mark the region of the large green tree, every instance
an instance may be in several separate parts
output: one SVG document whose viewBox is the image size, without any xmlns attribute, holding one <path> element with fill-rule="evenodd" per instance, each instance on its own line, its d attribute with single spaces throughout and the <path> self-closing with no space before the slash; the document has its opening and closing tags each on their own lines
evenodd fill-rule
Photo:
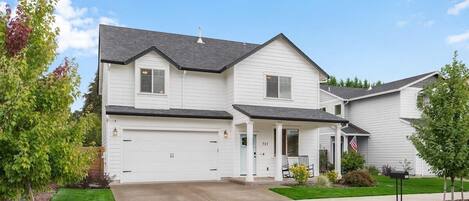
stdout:
<svg viewBox="0 0 469 201">
<path fill-rule="evenodd" d="M 89 123 L 86 118 L 75 121 L 71 118 L 70 106 L 79 94 L 78 86 L 80 81 L 74 60 L 66 60 L 52 72 L 47 71 L 56 56 L 56 38 L 59 30 L 52 28 L 55 0 L 19 0 L 16 10 L 16 15 L 12 15 L 10 7 L 0 17 L 0 182 L 0 200 L 19 199 L 29 199 L 34 200 L 34 193 L 43 190 L 51 183 L 63 184 L 78 181 L 85 176 L 91 160 L 91 154 L 81 151 L 83 136 Z"/>
<path fill-rule="evenodd" d="M 469 86 L 467 81 L 469 80 L 469 71 L 465 64 L 457 59 L 457 53 L 450 64 L 445 65 L 441 70 L 441 77 L 435 82 L 425 87 L 419 97 L 418 103 L 418 107 L 422 112 L 422 119 L 413 125 L 416 131 L 410 138 L 418 151 L 421 158 L 427 162 L 438 175 L 450 178 L 451 184 L 452 198 L 454 201 L 454 183 L 456 178 L 469 168 L 468 158 L 469 154 Z"/>
<path fill-rule="evenodd" d="M 84 94 L 84 103 L 83 107 L 81 111 L 75 111 L 75 118 L 86 117 L 88 120 L 89 130 L 85 134 L 84 146 L 102 146 L 101 121 L 101 97 L 98 93 L 98 84 L 99 80 L 97 72 L 93 81 L 89 84 L 88 88 L 88 92 Z"/>
</svg>

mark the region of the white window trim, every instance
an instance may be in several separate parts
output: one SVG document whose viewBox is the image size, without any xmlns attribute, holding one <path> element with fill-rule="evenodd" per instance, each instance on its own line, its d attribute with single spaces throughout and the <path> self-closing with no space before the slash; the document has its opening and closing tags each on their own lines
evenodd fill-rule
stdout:
<svg viewBox="0 0 469 201">
<path fill-rule="evenodd" d="M 289 101 L 293 101 L 293 80 L 292 76 L 285 75 L 281 75 L 277 73 L 264 73 L 263 79 L 264 85 L 264 99 L 271 100 L 280 100 Z M 271 97 L 268 97 L 267 94 L 267 76 L 287 77 L 290 78 L 290 98 Z M 278 87 L 277 85 L 278 97 L 280 94 L 280 82 L 278 79 Z"/>
<path fill-rule="evenodd" d="M 139 67 L 138 70 L 137 74 L 138 76 L 138 95 L 160 96 L 167 96 L 168 94 L 168 80 L 169 82 L 168 70 L 164 68 L 158 67 Z M 153 93 L 153 72 L 155 70 L 163 70 L 164 72 L 164 82 L 165 84 L 164 89 L 164 93 Z M 141 71 L 142 69 L 151 70 L 151 90 L 152 92 L 141 92 Z"/>
</svg>

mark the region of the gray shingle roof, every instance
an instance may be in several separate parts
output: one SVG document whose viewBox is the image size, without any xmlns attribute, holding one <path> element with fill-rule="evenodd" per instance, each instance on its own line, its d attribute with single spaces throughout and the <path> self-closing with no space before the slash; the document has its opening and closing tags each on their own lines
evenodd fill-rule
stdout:
<svg viewBox="0 0 469 201">
<path fill-rule="evenodd" d="M 176 66 L 182 69 L 198 69 L 202 71 L 212 72 L 220 71 L 224 66 L 229 64 L 254 49 L 259 44 L 254 44 L 207 38 L 203 38 L 204 44 L 195 43 L 199 37 L 167 33 L 105 25 L 100 25 L 99 36 L 100 45 L 99 52 L 101 61 L 111 63 L 126 64 L 132 61 L 136 58 L 152 50 L 159 51 Z"/>
<path fill-rule="evenodd" d="M 145 116 L 168 117 L 191 118 L 219 119 L 233 119 L 232 115 L 225 111 L 205 110 L 183 109 L 139 109 L 132 107 L 126 106 L 122 106 L 110 105 L 106 107 L 106 114 L 111 115 L 122 115 L 141 116 Z"/>
<path fill-rule="evenodd" d="M 351 123 L 348 123 L 348 126 L 341 129 L 342 131 L 343 132 L 347 134 L 370 134 L 370 133 L 363 129 Z"/>
<path fill-rule="evenodd" d="M 375 87 L 370 90 L 366 89 L 361 89 L 344 87 L 340 87 L 332 86 L 325 84 L 321 84 L 321 89 L 344 99 L 351 99 L 363 96 L 375 94 L 384 92 L 389 91 L 396 90 L 407 85 L 419 80 L 429 75 L 437 73 L 438 72 L 428 72 L 430 73 L 426 73 L 419 75 L 391 82 Z"/>
<path fill-rule="evenodd" d="M 298 108 L 276 107 L 265 106 L 245 105 L 238 105 L 236 104 L 232 106 L 240 112 L 254 119 L 263 119 L 278 120 L 301 121 L 321 122 L 342 123 L 347 123 L 349 120 L 344 119 L 323 111 L 319 109 L 308 109 Z"/>
<path fill-rule="evenodd" d="M 184 70 L 188 70 L 219 73 L 230 67 L 256 52 L 273 41 L 281 38 L 288 42 L 300 55 L 327 77 L 329 75 L 286 37 L 281 33 L 271 39 L 260 45 L 256 44 L 217 39 L 203 37 L 204 44 L 196 43 L 199 37 L 184 35 L 121 27 L 106 25 L 100 25 L 99 34 L 99 56 L 101 62 L 121 64 L 127 64 L 133 61 L 139 57 L 151 51 L 155 51 L 179 69 Z"/>
</svg>

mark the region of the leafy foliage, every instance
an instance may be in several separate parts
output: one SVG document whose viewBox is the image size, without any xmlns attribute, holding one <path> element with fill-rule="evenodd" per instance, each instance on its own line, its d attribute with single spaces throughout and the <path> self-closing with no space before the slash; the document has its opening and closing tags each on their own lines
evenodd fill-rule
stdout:
<svg viewBox="0 0 469 201">
<path fill-rule="evenodd" d="M 307 168 L 306 166 L 302 165 L 294 165 L 290 168 L 290 172 L 292 173 L 292 176 L 299 185 L 303 185 L 307 183 L 309 176 L 310 178 L 310 173 Z"/>
<path fill-rule="evenodd" d="M 405 161 L 401 161 L 399 162 L 402 167 L 402 170 L 406 172 L 409 172 L 413 169 L 411 165 L 411 161 L 410 161 L 406 159 L 403 160 Z"/>
<path fill-rule="evenodd" d="M 0 14 L 0 61 L 0 200 L 5 200 L 26 198 L 33 199 L 34 193 L 45 189 L 49 183 L 63 184 L 78 181 L 85 176 L 93 155 L 87 152 L 81 151 L 83 135 L 87 130 L 87 117 L 75 121 L 71 120 L 70 107 L 74 100 L 79 94 L 78 86 L 80 81 L 77 71 L 77 66 L 75 62 L 67 59 L 56 69 L 48 74 L 48 69 L 56 55 L 55 51 L 57 46 L 55 40 L 58 30 L 52 28 L 54 18 L 53 11 L 56 0 L 22 0 L 18 2 L 17 17 L 11 19 L 10 12 Z"/>
<path fill-rule="evenodd" d="M 88 87 L 88 93 L 84 94 L 84 98 L 85 98 L 83 107 L 81 111 L 76 111 L 72 114 L 73 118 L 77 119 L 81 117 L 86 117 L 90 119 L 89 124 L 90 128 L 85 136 L 84 146 L 102 146 L 101 115 L 101 96 L 98 95 L 98 75 L 96 72 L 93 82 L 90 83 Z"/>
<path fill-rule="evenodd" d="M 342 157 L 341 163 L 342 165 L 342 171 L 345 173 L 356 170 L 361 169 L 364 167 L 365 161 L 363 157 L 358 153 L 354 151 L 348 151 L 350 152 L 345 152 Z"/>
<path fill-rule="evenodd" d="M 338 80 L 336 77 L 332 76 L 331 75 L 327 82 L 328 85 L 335 86 L 343 87 L 360 88 L 367 88 L 372 87 L 379 86 L 383 84 L 381 81 L 378 81 L 374 83 L 371 82 L 366 79 L 362 80 L 356 77 L 352 79 L 348 78 L 344 80 L 342 79 Z"/>
<path fill-rule="evenodd" d="M 389 176 L 394 169 L 394 167 L 393 169 L 390 165 L 386 164 L 387 165 L 383 165 L 381 168 L 381 174 L 384 176 Z"/>
<path fill-rule="evenodd" d="M 337 172 L 335 171 L 329 171 L 326 173 L 326 176 L 329 180 L 330 182 L 335 183 L 337 182 L 338 176 Z"/>
<path fill-rule="evenodd" d="M 428 163 L 432 168 L 433 172 L 441 176 L 449 177 L 454 190 L 454 179 L 469 168 L 469 87 L 468 83 L 469 77 L 469 69 L 462 62 L 457 59 L 457 52 L 451 63 L 444 66 L 441 70 L 441 76 L 438 80 L 424 88 L 418 99 L 418 107 L 422 112 L 422 116 L 421 121 L 412 124 L 416 131 L 410 138 L 417 150 L 420 157 Z"/>
<path fill-rule="evenodd" d="M 369 172 L 365 170 L 355 170 L 347 173 L 343 178 L 344 184 L 349 185 L 355 187 L 370 187 L 375 185 L 376 184 L 375 179 L 371 176 Z"/>
<path fill-rule="evenodd" d="M 376 176 L 378 175 L 380 171 L 375 166 L 369 165 L 371 166 L 366 166 L 364 169 L 368 171 L 372 176 Z"/>
</svg>

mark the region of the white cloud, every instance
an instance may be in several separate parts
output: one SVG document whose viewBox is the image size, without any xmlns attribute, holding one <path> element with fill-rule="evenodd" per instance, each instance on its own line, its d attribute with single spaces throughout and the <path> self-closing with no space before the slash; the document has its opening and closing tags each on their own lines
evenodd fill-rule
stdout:
<svg viewBox="0 0 469 201">
<path fill-rule="evenodd" d="M 87 54 L 97 54 L 98 34 L 98 24 L 105 24 L 118 25 L 118 21 L 113 18 L 105 16 L 95 16 L 91 15 L 99 13 L 96 8 L 86 8 L 73 7 L 71 0 L 59 0 L 56 6 L 55 15 L 56 19 L 55 26 L 60 29 L 60 33 L 57 39 L 58 45 L 58 52 L 61 53 L 68 50 L 73 50 Z"/>
<path fill-rule="evenodd" d="M 469 8 L 469 0 L 463 0 L 463 1 L 456 4 L 452 7 L 448 9 L 447 13 L 450 15 L 459 15 L 460 12 L 465 9 Z"/>
<path fill-rule="evenodd" d="M 469 30 L 467 30 L 467 31 L 461 34 L 451 35 L 447 37 L 447 39 L 448 43 L 452 44 L 457 43 L 461 43 L 467 41 L 469 41 Z"/>
</svg>

